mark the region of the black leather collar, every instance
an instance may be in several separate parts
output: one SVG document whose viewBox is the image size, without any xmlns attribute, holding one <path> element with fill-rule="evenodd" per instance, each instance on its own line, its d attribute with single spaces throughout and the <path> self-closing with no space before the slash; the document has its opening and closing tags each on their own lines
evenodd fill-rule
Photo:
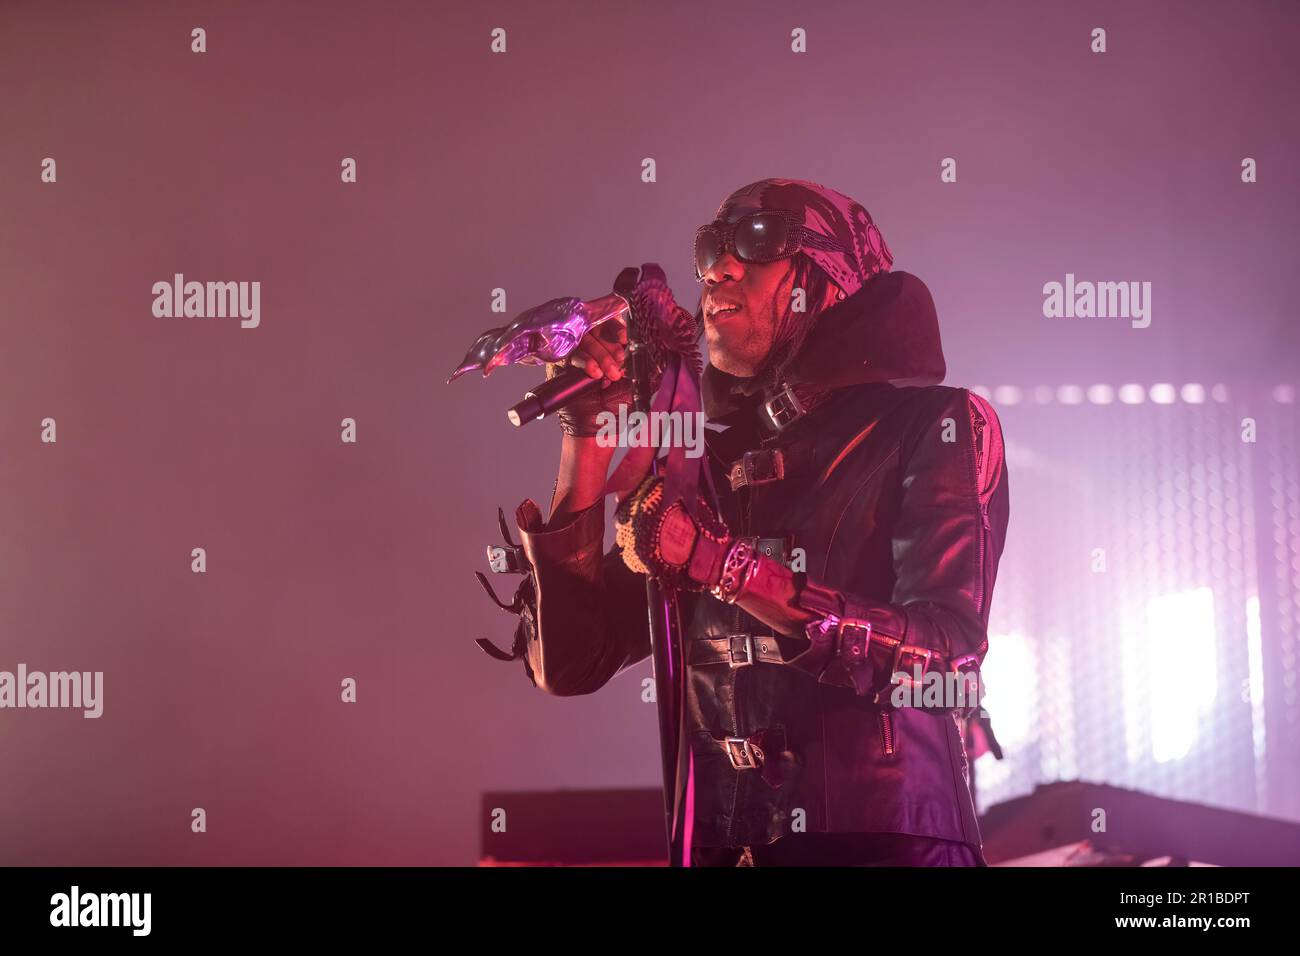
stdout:
<svg viewBox="0 0 1300 956">
<path fill-rule="evenodd" d="M 946 372 L 934 302 L 923 281 L 908 273 L 896 271 L 876 275 L 857 292 L 822 312 L 778 384 L 811 394 L 817 390 L 838 389 L 861 384 L 928 385 L 941 383 Z M 711 421 L 727 424 L 756 416 L 772 421 L 763 410 L 763 403 L 779 391 L 768 382 L 729 375 L 709 363 L 702 375 L 702 400 L 705 413 Z"/>
</svg>

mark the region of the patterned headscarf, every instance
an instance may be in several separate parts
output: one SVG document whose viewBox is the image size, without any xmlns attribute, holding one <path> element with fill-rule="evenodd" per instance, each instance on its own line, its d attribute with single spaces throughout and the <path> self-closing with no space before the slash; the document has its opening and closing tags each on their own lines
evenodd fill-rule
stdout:
<svg viewBox="0 0 1300 956">
<path fill-rule="evenodd" d="M 835 243 L 843 252 L 804 247 L 796 258 L 796 283 L 800 274 L 798 259 L 804 256 L 838 288 L 841 300 L 857 292 L 872 276 L 891 269 L 893 256 L 870 215 L 861 204 L 839 192 L 811 182 L 783 179 L 764 179 L 736 190 L 718 208 L 715 220 L 731 223 L 750 213 L 778 209 L 798 213 L 806 228 Z M 794 358 L 817 319 L 817 311 L 797 313 L 788 307 L 776 328 L 772 348 L 760 369 L 744 386 L 747 391 L 771 387 Z"/>
<path fill-rule="evenodd" d="M 745 215 L 757 211 L 778 209 L 801 213 L 805 227 L 834 242 L 852 254 L 814 249 L 802 250 L 846 296 L 854 294 L 873 275 L 891 269 L 893 256 L 868 212 L 860 203 L 838 192 L 811 182 L 783 179 L 765 179 L 738 189 L 721 204 L 715 218 L 724 222 L 734 222 Z"/>
</svg>

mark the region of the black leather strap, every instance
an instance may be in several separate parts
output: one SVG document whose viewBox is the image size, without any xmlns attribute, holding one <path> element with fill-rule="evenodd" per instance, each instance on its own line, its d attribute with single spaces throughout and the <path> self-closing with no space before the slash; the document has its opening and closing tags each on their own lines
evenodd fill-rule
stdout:
<svg viewBox="0 0 1300 956">
<path fill-rule="evenodd" d="M 688 642 L 687 659 L 688 666 L 727 665 L 733 667 L 742 667 L 758 663 L 785 664 L 804 648 L 791 649 L 791 645 L 807 645 L 803 640 L 782 639 L 771 635 L 752 635 L 745 632 L 712 639 L 697 639 Z"/>
</svg>

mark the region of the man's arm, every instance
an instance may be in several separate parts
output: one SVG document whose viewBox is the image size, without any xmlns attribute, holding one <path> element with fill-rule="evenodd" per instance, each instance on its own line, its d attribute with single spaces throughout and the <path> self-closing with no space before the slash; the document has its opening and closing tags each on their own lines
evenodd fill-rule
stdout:
<svg viewBox="0 0 1300 956">
<path fill-rule="evenodd" d="M 525 663 L 537 686 L 558 697 L 594 693 L 620 671 L 650 655 L 645 578 L 626 568 L 616 547 L 603 554 L 604 498 L 599 498 L 561 525 L 554 520 L 544 527 L 538 507 L 529 499 L 516 512 L 524 550 L 533 570 L 534 597 L 522 617 Z"/>
<path fill-rule="evenodd" d="M 595 692 L 622 669 L 649 655 L 648 616 L 644 578 L 627 569 L 616 550 L 602 555 L 604 532 L 604 486 L 615 448 L 601 445 L 594 436 L 574 433 L 591 431 L 591 417 L 606 399 L 611 405 L 618 399 L 609 395 L 589 400 L 591 407 L 575 415 L 562 440 L 560 462 L 549 522 L 543 523 L 536 503 L 526 499 L 515 513 L 524 551 L 532 569 L 532 590 L 526 594 L 521 621 L 524 656 L 528 673 L 538 687 L 561 697 Z M 597 332 L 589 333 L 565 363 L 603 380 L 602 391 L 618 387 L 621 397 L 628 397 L 623 367 L 627 329 L 619 325 L 608 339 Z"/>
<path fill-rule="evenodd" d="M 764 556 L 754 564 L 734 602 L 780 633 L 809 635 L 814 645 L 796 662 L 825 682 L 853 687 L 858 694 L 873 696 L 889 689 L 894 672 L 912 673 L 918 662 L 927 669 L 977 671 L 988 649 L 989 604 L 1009 518 L 1008 486 L 1000 423 L 989 403 L 961 388 L 947 394 L 939 405 L 928 412 L 903 465 L 901 504 L 893 535 L 893 559 L 896 581 L 890 603 L 831 588 Z"/>
<path fill-rule="evenodd" d="M 533 682 L 552 694 L 567 696 L 594 692 L 622 669 L 649 656 L 649 622 L 644 577 L 628 569 L 616 548 L 602 555 L 604 524 L 604 488 L 614 450 L 597 441 L 602 414 L 614 414 L 632 399 L 632 386 L 625 373 L 628 331 L 623 321 L 608 321 L 587 332 L 563 361 L 547 365 L 548 379 L 571 365 L 602 381 L 600 388 L 587 391 L 561 408 L 557 415 L 564 437 L 550 520 L 544 523 L 538 505 L 527 499 L 516 510 L 528 575 L 510 608 L 521 614 L 511 655 L 499 651 L 492 656 L 514 659 L 521 657 Z M 651 263 L 623 269 L 613 287 L 652 328 L 672 328 L 674 337 L 695 328 L 691 315 L 676 304 L 661 267 Z"/>
</svg>

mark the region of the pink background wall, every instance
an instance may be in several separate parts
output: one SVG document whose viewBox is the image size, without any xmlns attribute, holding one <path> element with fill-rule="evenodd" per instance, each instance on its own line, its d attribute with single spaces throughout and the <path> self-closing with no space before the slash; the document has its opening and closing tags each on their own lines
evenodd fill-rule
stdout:
<svg viewBox="0 0 1300 956">
<path fill-rule="evenodd" d="M 684 305 L 696 305 L 688 239 L 732 188 L 769 175 L 815 180 L 849 193 L 871 210 L 902 268 L 928 281 L 939 307 L 952 384 L 1295 377 L 1294 262 L 1298 237 L 1295 104 L 1300 8 L 1288 3 L 654 3 L 4 3 L 0 17 L 0 668 L 105 671 L 105 713 L 0 710 L 0 864 L 469 864 L 476 858 L 480 791 L 657 784 L 655 717 L 631 674 L 589 699 L 549 699 L 473 646 L 477 636 L 508 643 L 513 619 L 491 607 L 474 582 L 500 506 L 549 497 L 559 444 L 550 422 L 515 433 L 502 414 L 536 374 L 514 370 L 442 384 L 474 335 L 503 319 L 489 311 L 491 289 L 505 287 L 511 313 L 555 296 L 603 294 L 623 265 L 661 261 Z M 151 285 L 178 272 L 197 280 L 260 280 L 261 328 L 242 330 L 234 320 L 153 318 Z M 1153 282 L 1153 325 L 1043 318 L 1042 283 L 1078 278 Z M 342 677 L 359 680 L 358 704 L 338 702 Z M 339 182 L 342 157 L 358 159 L 359 183 Z M 190 833 L 190 808 L 208 810 L 208 834 Z M 793 26 L 808 30 L 808 54 L 788 51 Z M 508 53 L 489 53 L 490 29 L 508 30 Z M 1109 53 L 1088 51 L 1094 26 L 1108 29 Z M 358 444 L 339 442 L 341 418 L 358 420 Z M 207 548 L 208 573 L 190 573 L 190 549 Z M 189 52 L 192 27 L 207 28 L 208 53 Z M 958 159 L 958 183 L 939 182 L 940 160 Z M 1260 182 L 1242 185 L 1239 163 L 1258 159 Z M 44 417 L 58 419 L 58 444 L 39 442 Z M 658 183 L 640 182 L 641 158 L 657 159 Z M 39 181 L 45 156 L 57 159 L 58 183 Z"/>
</svg>

